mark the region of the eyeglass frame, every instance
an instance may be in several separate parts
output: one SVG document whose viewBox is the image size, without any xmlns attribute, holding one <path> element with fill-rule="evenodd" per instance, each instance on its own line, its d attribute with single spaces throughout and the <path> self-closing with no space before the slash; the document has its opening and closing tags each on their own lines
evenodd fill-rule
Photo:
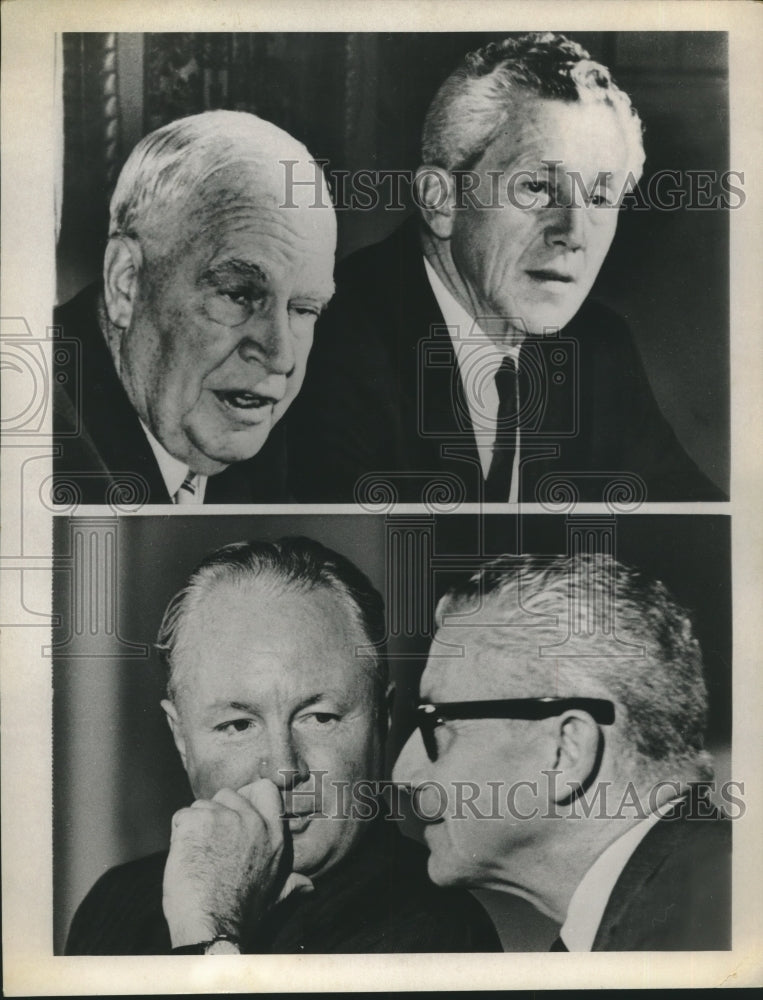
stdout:
<svg viewBox="0 0 763 1000">
<path fill-rule="evenodd" d="M 615 707 L 613 702 L 605 699 L 585 697 L 548 697 L 482 700 L 419 704 L 415 710 L 416 724 L 420 732 L 427 756 L 434 763 L 437 759 L 437 750 L 435 730 L 438 725 L 447 721 L 491 719 L 516 719 L 536 721 L 562 714 L 566 711 L 575 709 L 587 711 L 599 725 L 612 725 L 615 721 Z"/>
</svg>

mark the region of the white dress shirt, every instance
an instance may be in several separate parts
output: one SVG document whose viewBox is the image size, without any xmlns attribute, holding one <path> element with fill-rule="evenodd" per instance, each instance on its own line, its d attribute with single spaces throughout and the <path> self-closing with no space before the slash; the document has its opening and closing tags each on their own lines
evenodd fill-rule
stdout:
<svg viewBox="0 0 763 1000">
<path fill-rule="evenodd" d="M 170 454 L 152 434 L 141 420 L 141 425 L 154 454 L 170 497 L 175 501 L 175 496 L 189 473 L 189 467 Z M 196 490 L 193 502 L 197 504 L 203 503 L 207 479 L 206 475 L 196 474 Z"/>
<path fill-rule="evenodd" d="M 495 442 L 499 400 L 494 378 L 505 356 L 509 356 L 518 364 L 520 347 L 499 348 L 481 329 L 478 324 L 448 290 L 426 258 L 423 258 L 427 277 L 449 332 L 465 393 L 480 459 L 484 479 L 488 478 Z M 516 433 L 516 446 L 508 502 L 518 503 L 518 474 L 520 454 L 520 435 L 518 426 Z"/>
<path fill-rule="evenodd" d="M 635 825 L 608 846 L 589 869 L 575 890 L 569 904 L 566 918 L 559 935 L 569 952 L 590 952 L 610 896 L 617 881 L 629 860 L 644 837 L 663 815 L 671 810 L 678 798 L 665 803 L 646 818 Z"/>
</svg>

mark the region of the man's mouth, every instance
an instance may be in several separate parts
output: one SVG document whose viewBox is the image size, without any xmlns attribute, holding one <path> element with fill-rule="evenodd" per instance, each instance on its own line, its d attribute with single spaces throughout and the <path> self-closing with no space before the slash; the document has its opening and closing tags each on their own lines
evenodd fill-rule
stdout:
<svg viewBox="0 0 763 1000">
<path fill-rule="evenodd" d="M 279 401 L 274 398 L 244 390 L 237 390 L 213 390 L 214 394 L 223 405 L 238 410 L 258 410 L 275 405 Z"/>
<path fill-rule="evenodd" d="M 288 823 L 289 829 L 292 834 L 296 833 L 300 833 L 307 829 L 307 828 L 316 814 L 312 812 L 305 814 L 284 813 L 284 817 Z"/>
<path fill-rule="evenodd" d="M 535 269 L 527 270 L 527 274 L 534 280 L 542 282 L 549 282 L 572 283 L 575 279 L 570 273 L 554 269 L 542 268 L 544 269 Z"/>
</svg>

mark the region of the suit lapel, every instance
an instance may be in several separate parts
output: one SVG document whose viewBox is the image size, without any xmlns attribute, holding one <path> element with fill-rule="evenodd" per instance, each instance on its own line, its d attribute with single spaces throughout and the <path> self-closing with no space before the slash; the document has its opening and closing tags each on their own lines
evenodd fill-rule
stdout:
<svg viewBox="0 0 763 1000">
<path fill-rule="evenodd" d="M 147 503 L 168 503 L 170 499 L 158 465 L 132 405 L 116 373 L 111 356 L 98 322 L 98 306 L 100 287 L 96 285 L 85 290 L 61 311 L 57 322 L 62 323 L 64 339 L 78 341 L 80 349 L 80 368 L 78 373 L 82 422 L 103 466 L 108 470 L 110 484 L 117 484 L 123 474 L 128 482 L 130 477 L 139 476 L 145 485 Z M 82 483 L 86 492 L 92 491 L 92 484 Z M 102 496 L 98 502 L 106 502 L 106 486 Z"/>
<path fill-rule="evenodd" d="M 680 849 L 685 840 L 685 822 L 681 817 L 686 808 L 693 808 L 693 793 L 686 793 L 666 815 L 661 818 L 640 842 L 624 868 L 611 893 L 592 946 L 592 951 L 618 950 L 618 930 L 626 914 L 636 899 L 641 898 L 645 888 L 670 856 Z"/>
<path fill-rule="evenodd" d="M 399 256 L 402 293 L 397 304 L 398 347 L 399 355 L 398 369 L 407 380 L 404 393 L 410 411 L 406 425 L 417 428 L 416 440 L 409 449 L 411 468 L 430 473 L 438 471 L 454 476 L 463 482 L 468 500 L 477 500 L 481 474 L 477 447 L 463 385 L 450 336 L 426 274 L 420 242 L 417 217 L 412 217 L 399 231 Z"/>
<path fill-rule="evenodd" d="M 410 449 L 410 468 L 448 472 L 464 481 L 468 500 L 476 500 L 480 495 L 482 474 L 479 455 L 464 388 L 452 342 L 426 273 L 420 243 L 417 218 L 413 217 L 396 233 L 401 293 L 398 303 L 397 323 L 400 333 L 398 371 L 412 373 L 404 394 L 411 412 L 405 426 L 415 426 L 418 432 L 415 446 Z M 521 348 L 519 365 L 521 482 L 520 499 L 534 502 L 537 483 L 554 470 L 575 470 L 582 460 L 578 453 L 581 444 L 580 353 L 574 321 L 557 336 L 528 337 Z"/>
<path fill-rule="evenodd" d="M 576 352 L 570 344 L 558 337 L 531 337 L 524 341 L 520 353 L 519 369 L 520 419 L 521 500 L 534 503 L 539 499 L 536 495 L 537 485 L 545 476 L 557 470 L 564 471 L 565 441 L 575 441 L 578 430 L 578 411 L 575 405 L 576 366 Z"/>
</svg>

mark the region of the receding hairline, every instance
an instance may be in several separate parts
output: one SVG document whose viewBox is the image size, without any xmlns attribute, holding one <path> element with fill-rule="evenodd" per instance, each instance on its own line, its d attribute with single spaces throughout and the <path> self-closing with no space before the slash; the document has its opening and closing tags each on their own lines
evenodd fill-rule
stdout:
<svg viewBox="0 0 763 1000">
<path fill-rule="evenodd" d="M 331 208 L 322 172 L 303 143 L 272 123 L 246 112 L 213 111 L 175 120 L 143 137 L 130 154 L 121 171 L 111 200 L 109 236 L 136 235 L 131 230 L 139 223 L 144 227 L 156 228 L 150 217 L 152 206 L 159 205 L 165 212 L 174 210 L 174 201 L 183 199 L 172 219 L 180 216 L 184 203 L 207 185 L 211 185 L 216 175 L 235 167 L 246 168 L 249 183 L 255 182 L 263 188 L 263 196 L 282 206 L 286 197 L 287 162 L 301 164 L 322 186 L 321 204 Z M 302 188 L 293 184 L 292 201 L 301 202 Z M 164 213 L 157 224 L 166 225 Z"/>
<path fill-rule="evenodd" d="M 478 615 L 465 621 L 439 620 L 433 644 L 447 643 L 449 650 L 436 650 L 436 655 L 427 661 L 427 670 L 432 666 L 431 675 L 437 676 L 439 666 L 463 667 L 464 675 L 482 689 L 478 697 L 532 697 L 567 696 L 616 697 L 613 688 L 590 668 L 591 659 L 615 661 L 620 657 L 626 665 L 622 647 L 600 635 L 588 658 L 563 645 L 569 635 L 566 622 L 558 615 L 556 622 L 549 619 L 534 626 L 500 619 L 500 593 L 486 595 L 482 618 Z M 649 655 L 644 649 L 641 654 L 645 660 Z"/>
<path fill-rule="evenodd" d="M 188 627 L 198 610 L 203 610 L 213 593 L 217 598 L 221 591 L 229 590 L 242 594 L 249 590 L 276 597 L 281 593 L 308 598 L 312 594 L 327 594 L 342 611 L 343 629 L 355 647 L 367 647 L 363 654 L 356 656 L 357 666 L 370 674 L 375 673 L 380 657 L 373 650 L 371 637 L 366 634 L 360 611 L 351 595 L 344 590 L 340 580 L 310 580 L 280 576 L 277 567 L 261 567 L 256 573 L 238 566 L 229 564 L 215 567 L 218 573 L 197 579 L 183 589 L 186 595 L 174 629 L 174 640 L 171 650 L 166 651 L 169 672 L 168 679 L 168 695 L 174 701 L 182 684 L 178 684 L 178 676 L 184 672 L 181 665 Z"/>
<path fill-rule="evenodd" d="M 524 696 L 605 696 L 623 708 L 616 734 L 636 762 L 648 769 L 660 768 L 666 762 L 705 774 L 712 763 L 703 746 L 707 720 L 707 693 L 702 653 L 689 611 L 680 604 L 661 581 L 604 553 L 571 555 L 503 556 L 490 560 L 482 569 L 451 589 L 438 604 L 436 621 L 439 628 L 448 616 L 467 614 L 478 606 L 479 613 L 466 618 L 479 647 L 506 652 L 508 625 L 514 624 L 520 640 L 514 660 L 519 667 L 533 663 L 549 691 L 525 690 Z M 591 614 L 597 624 L 591 631 Z M 451 618 L 447 625 L 459 624 Z"/>
<path fill-rule="evenodd" d="M 468 580 L 451 588 L 438 602 L 434 619 L 438 630 L 449 630 L 448 642 L 459 628 L 465 636 L 472 635 L 481 650 L 499 653 L 508 647 L 526 663 L 530 658 L 541 667 L 559 665 L 563 669 L 566 660 L 571 673 L 588 659 L 648 659 L 652 652 L 648 647 L 638 651 L 631 646 L 646 644 L 658 648 L 662 640 L 649 616 L 652 606 L 647 600 L 665 600 L 665 614 L 691 625 L 691 616 L 660 581 L 641 574 L 638 570 L 607 556 L 599 555 L 588 558 L 564 556 L 536 557 L 501 557 L 491 560 Z M 573 648 L 578 628 L 593 616 L 595 628 L 584 641 L 594 640 L 590 645 Z M 556 654 L 546 647 L 556 647 L 561 637 L 563 641 Z M 581 651 L 589 648 L 589 657 Z M 605 589 L 610 599 L 604 600 Z"/>
</svg>

